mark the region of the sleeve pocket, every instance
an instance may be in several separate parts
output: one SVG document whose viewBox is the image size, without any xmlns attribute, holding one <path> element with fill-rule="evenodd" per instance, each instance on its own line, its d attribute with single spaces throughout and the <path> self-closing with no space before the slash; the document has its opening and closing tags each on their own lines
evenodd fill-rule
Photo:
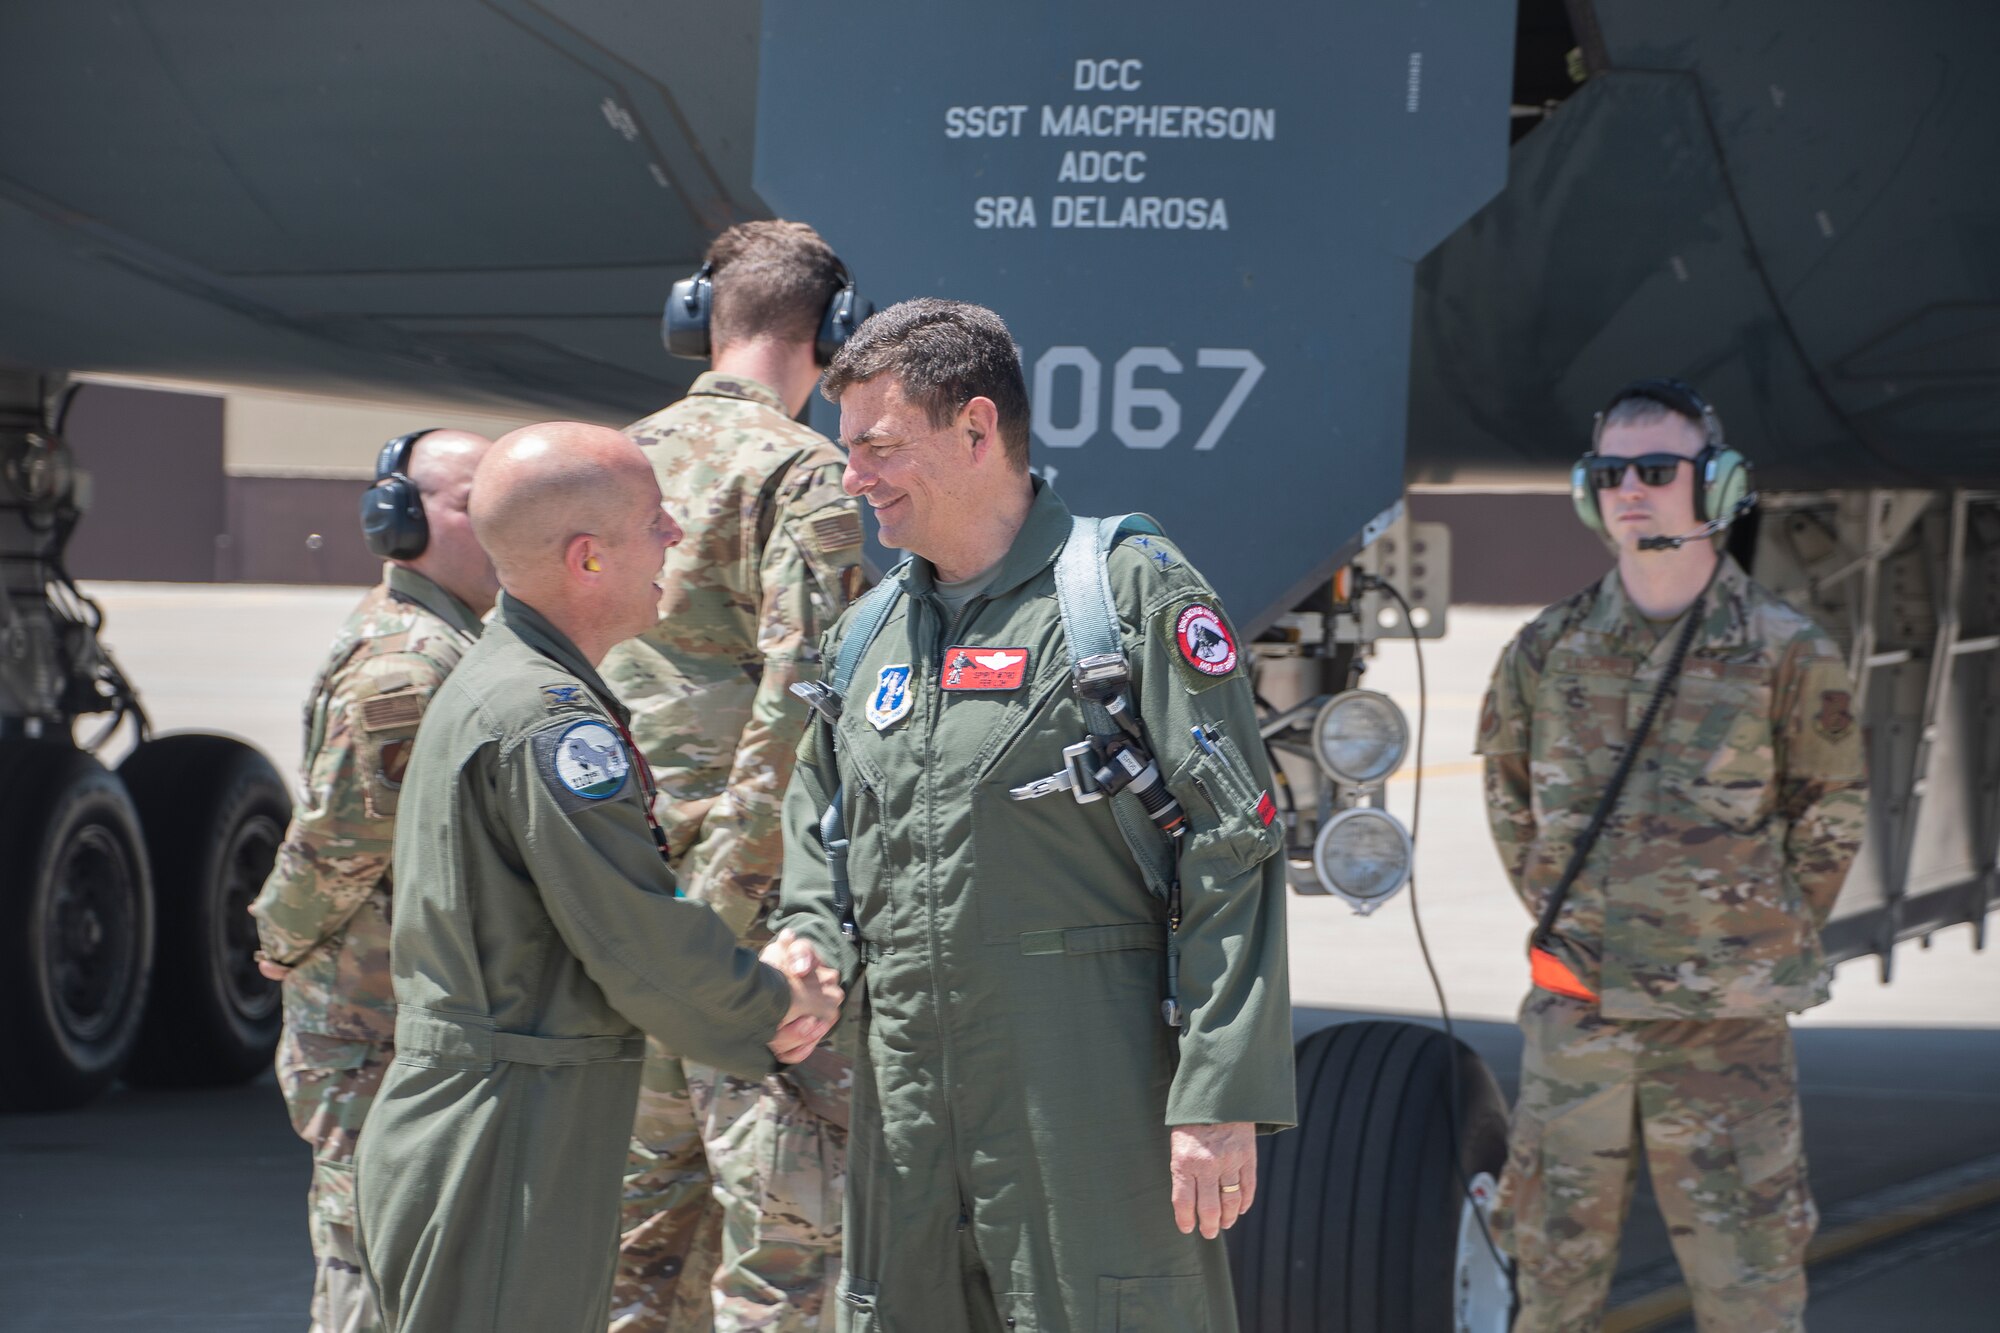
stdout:
<svg viewBox="0 0 2000 1333">
<path fill-rule="evenodd" d="M 1197 747 L 1182 761 L 1168 786 L 1188 810 L 1190 827 L 1185 855 L 1218 854 L 1241 870 L 1256 866 L 1281 849 L 1284 832 L 1276 817 L 1276 807 L 1268 791 L 1252 784 L 1249 768 L 1232 738 L 1218 735 L 1212 741 L 1214 752 Z"/>
</svg>

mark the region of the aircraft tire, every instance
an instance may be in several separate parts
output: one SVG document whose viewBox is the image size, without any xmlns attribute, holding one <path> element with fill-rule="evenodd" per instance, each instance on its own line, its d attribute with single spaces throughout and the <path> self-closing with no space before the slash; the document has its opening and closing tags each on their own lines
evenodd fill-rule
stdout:
<svg viewBox="0 0 2000 1333">
<path fill-rule="evenodd" d="M 92 757 L 63 740 L 17 740 L 0 743 L 0 1109 L 44 1111 L 74 1108 L 94 1098 L 119 1075 L 136 1047 L 148 987 L 155 924 L 149 870 L 136 809 L 121 781 Z"/>
<path fill-rule="evenodd" d="M 1431 1028 L 1397 1022 L 1353 1022 L 1308 1035 L 1297 1047 L 1299 1128 L 1258 1140 L 1257 1200 L 1227 1236 L 1243 1333 L 1449 1333 L 1460 1326 L 1481 1333 L 1506 1333 L 1512 1292 L 1479 1227 L 1506 1154 L 1507 1108 L 1491 1072 L 1471 1049 Z"/>
<path fill-rule="evenodd" d="M 146 742 L 120 768 L 139 813 L 153 872 L 160 932 L 152 988 L 137 1050 L 124 1076 L 134 1084 L 161 1087 L 219 1086 L 243 1082 L 270 1066 L 282 1020 L 280 986 L 259 975 L 253 956 L 258 946 L 254 923 L 247 910 L 270 870 L 290 816 L 290 799 L 277 773 L 263 756 L 244 743 L 219 735 L 179 734 Z"/>
</svg>

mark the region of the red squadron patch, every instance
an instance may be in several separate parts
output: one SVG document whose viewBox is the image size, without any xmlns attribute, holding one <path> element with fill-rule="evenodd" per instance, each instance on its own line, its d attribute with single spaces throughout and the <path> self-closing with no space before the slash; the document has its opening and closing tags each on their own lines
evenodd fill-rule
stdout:
<svg viewBox="0 0 2000 1333">
<path fill-rule="evenodd" d="M 1205 604 L 1195 603 L 1180 611 L 1176 623 L 1176 638 L 1181 654 L 1188 665 L 1201 674 L 1212 677 L 1228 675 L 1237 666 L 1238 652 L 1232 635 L 1219 613 Z"/>
<path fill-rule="evenodd" d="M 1277 815 L 1277 809 L 1273 800 L 1268 791 L 1259 792 L 1259 796 L 1256 808 L 1256 813 L 1263 826 L 1268 827 L 1273 823 Z"/>
<path fill-rule="evenodd" d="M 1815 717 L 1815 726 L 1822 736 L 1831 741 L 1843 740 L 1851 731 L 1854 724 L 1851 692 L 1843 690 L 1822 691 L 1819 710 Z"/>
<path fill-rule="evenodd" d="M 945 653 L 941 670 L 940 689 L 952 691 L 1007 691 L 1017 689 L 1025 682 L 1029 659 L 1028 649 L 1022 648 L 1001 648 L 974 646 L 954 646 Z"/>
</svg>

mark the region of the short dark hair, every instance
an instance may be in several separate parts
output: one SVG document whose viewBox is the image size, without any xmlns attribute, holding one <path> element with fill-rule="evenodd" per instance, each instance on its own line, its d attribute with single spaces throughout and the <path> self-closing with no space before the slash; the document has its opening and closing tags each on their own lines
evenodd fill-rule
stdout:
<svg viewBox="0 0 2000 1333">
<path fill-rule="evenodd" d="M 1028 399 L 1018 350 L 1001 318 L 991 310 L 970 303 L 920 297 L 890 306 L 867 319 L 837 353 L 822 380 L 822 393 L 835 404 L 847 388 L 886 373 L 895 375 L 906 398 L 922 407 L 933 428 L 947 427 L 970 399 L 984 396 L 996 405 L 999 431 L 1008 459 L 1020 470 L 1028 465 L 1030 424 Z"/>
<path fill-rule="evenodd" d="M 827 242 L 809 225 L 794 221 L 766 220 L 735 224 L 720 234 L 706 251 L 714 292 L 710 341 L 716 347 L 774 336 L 789 342 L 811 341 L 816 337 L 827 306 L 844 281 L 845 269 Z"/>
<path fill-rule="evenodd" d="M 1713 410 L 1694 387 L 1682 380 L 1670 378 L 1651 378 L 1632 382 L 1620 389 L 1600 414 L 1598 433 L 1613 425 L 1643 425 L 1672 416 L 1687 422 L 1706 443 L 1708 439 Z"/>
</svg>

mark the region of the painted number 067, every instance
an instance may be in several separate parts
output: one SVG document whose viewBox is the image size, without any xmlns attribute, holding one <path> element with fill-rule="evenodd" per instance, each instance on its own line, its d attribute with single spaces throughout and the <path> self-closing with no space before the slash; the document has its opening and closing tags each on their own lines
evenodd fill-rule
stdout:
<svg viewBox="0 0 2000 1333">
<path fill-rule="evenodd" d="M 1038 440 L 1052 448 L 1079 448 L 1100 430 L 1104 379 L 1102 361 L 1086 347 L 1065 345 L 1049 347 L 1035 362 L 1032 392 L 1032 430 Z M 1170 388 L 1137 383 L 1139 371 L 1178 376 L 1185 366 L 1168 347 L 1129 348 L 1112 367 L 1109 428 L 1126 448 L 1163 449 L 1176 439 L 1182 428 L 1182 408 Z M 1239 348 L 1201 348 L 1195 353 L 1197 368 L 1236 371 L 1236 379 L 1193 445 L 1195 451 L 1213 450 L 1264 373 L 1265 366 L 1251 350 Z M 1072 381 L 1076 386 L 1074 399 L 1067 397 Z"/>
</svg>

